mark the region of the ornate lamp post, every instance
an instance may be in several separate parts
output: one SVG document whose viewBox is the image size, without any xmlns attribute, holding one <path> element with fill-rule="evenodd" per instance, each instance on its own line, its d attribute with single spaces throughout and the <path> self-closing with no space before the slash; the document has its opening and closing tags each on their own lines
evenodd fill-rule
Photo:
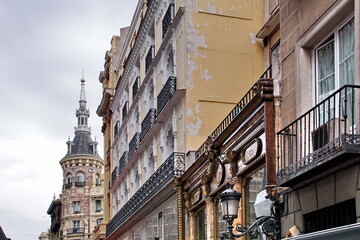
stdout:
<svg viewBox="0 0 360 240">
<path fill-rule="evenodd" d="M 277 213 L 277 202 L 275 201 L 271 206 L 271 216 L 262 216 L 257 218 L 255 222 L 248 227 L 238 224 L 235 227 L 236 231 L 240 233 L 236 234 L 233 231 L 233 222 L 237 217 L 239 202 L 241 198 L 242 194 L 232 189 L 232 184 L 227 189 L 220 194 L 220 198 L 223 216 L 223 219 L 227 221 L 230 235 L 230 239 L 237 238 L 241 237 L 247 234 L 252 238 L 256 238 L 260 235 L 265 235 L 267 239 L 272 240 L 280 239 L 279 220 L 279 216 Z"/>
</svg>

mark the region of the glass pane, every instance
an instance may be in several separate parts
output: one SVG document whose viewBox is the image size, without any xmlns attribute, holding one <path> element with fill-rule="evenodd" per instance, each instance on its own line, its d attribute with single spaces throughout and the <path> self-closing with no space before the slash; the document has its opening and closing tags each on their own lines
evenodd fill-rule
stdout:
<svg viewBox="0 0 360 240">
<path fill-rule="evenodd" d="M 246 225 L 249 226 L 256 220 L 256 215 L 254 205 L 256 200 L 257 194 L 265 188 L 265 168 L 263 168 L 253 174 L 249 179 L 248 183 L 246 187 L 246 197 L 245 195 L 246 201 Z M 259 237 L 254 239 L 262 239 L 260 236 Z"/>
<path fill-rule="evenodd" d="M 175 201 L 163 210 L 164 226 L 164 239 L 167 240 L 177 239 L 178 238 L 177 223 L 177 201 Z"/>
<path fill-rule="evenodd" d="M 334 43 L 335 42 L 331 41 L 317 50 L 317 65 L 318 69 L 317 78 L 317 87 L 318 101 L 321 101 L 331 94 L 335 89 L 335 75 L 334 52 Z"/>
<path fill-rule="evenodd" d="M 339 76 L 340 82 L 340 86 L 342 86 L 346 84 L 353 84 L 354 82 L 354 19 L 351 19 L 348 23 L 343 26 L 339 31 L 339 67 L 340 71 Z"/>
<path fill-rule="evenodd" d="M 218 198 L 216 202 L 216 211 L 217 209 L 216 216 L 217 220 L 216 225 L 217 235 L 217 239 L 221 239 L 222 233 L 228 233 L 227 225 L 226 220 L 223 219 L 223 217 L 221 205 L 219 198 Z"/>
<path fill-rule="evenodd" d="M 199 240 L 207 240 L 207 233 L 206 235 L 207 228 L 206 211 L 206 209 L 204 208 L 198 212 L 196 216 L 196 239 Z"/>
<path fill-rule="evenodd" d="M 147 233 L 148 239 L 154 239 L 158 237 L 158 216 L 156 213 L 154 216 L 147 221 Z"/>
</svg>

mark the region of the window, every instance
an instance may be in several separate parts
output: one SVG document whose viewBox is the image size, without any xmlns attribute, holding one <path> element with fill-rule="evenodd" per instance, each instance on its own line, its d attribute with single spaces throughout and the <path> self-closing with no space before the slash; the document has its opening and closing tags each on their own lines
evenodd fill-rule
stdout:
<svg viewBox="0 0 360 240">
<path fill-rule="evenodd" d="M 308 233 L 327 229 L 346 225 L 356 223 L 356 208 L 355 199 L 351 199 L 325 208 L 324 208 L 304 215 L 305 228 L 305 232 Z"/>
<path fill-rule="evenodd" d="M 253 222 L 255 222 L 257 216 L 256 215 L 254 206 L 256 199 L 258 193 L 264 189 L 265 189 L 265 183 L 266 179 L 265 174 L 265 168 L 261 168 L 261 169 L 254 173 L 250 176 L 245 188 L 245 194 L 244 198 L 246 206 L 245 207 L 245 212 L 246 226 L 250 226 Z M 254 239 L 262 239 L 260 236 L 259 237 Z"/>
<path fill-rule="evenodd" d="M 81 172 L 79 172 L 76 176 L 76 184 L 74 184 L 78 187 L 83 187 L 85 184 L 85 175 Z"/>
<path fill-rule="evenodd" d="M 65 184 L 65 188 L 70 188 L 72 185 L 72 175 L 70 174 L 69 173 L 66 177 Z"/>
<path fill-rule="evenodd" d="M 101 200 L 96 200 L 95 203 L 95 212 L 101 212 L 102 210 L 101 204 Z"/>
<path fill-rule="evenodd" d="M 96 177 L 96 186 L 101 186 L 101 180 L 97 174 Z"/>
<path fill-rule="evenodd" d="M 80 213 L 80 201 L 75 201 L 77 202 L 73 202 L 73 213 L 76 213 L 74 214 L 79 213 Z"/>
<path fill-rule="evenodd" d="M 216 208 L 216 234 L 217 232 L 216 236 L 218 240 L 219 239 L 224 235 L 222 233 L 228 234 L 227 223 L 225 219 L 224 221 L 222 214 L 222 210 L 220 200 L 218 196 L 215 201 L 216 205 L 215 204 Z"/>
<path fill-rule="evenodd" d="M 317 103 L 323 100 L 337 89 L 347 84 L 354 84 L 354 75 L 355 71 L 354 58 L 354 18 L 353 18 L 338 29 L 335 30 L 333 34 L 318 47 L 315 49 L 316 59 L 316 87 Z"/>
<path fill-rule="evenodd" d="M 207 240 L 207 224 L 206 213 L 206 209 L 204 208 L 197 212 L 196 217 L 196 239 L 199 240 Z"/>
<path fill-rule="evenodd" d="M 96 220 L 96 225 L 99 225 L 103 220 L 103 218 L 100 218 Z"/>
<path fill-rule="evenodd" d="M 77 221 L 73 221 L 73 232 L 75 232 L 80 229 L 80 222 L 78 219 Z"/>
</svg>

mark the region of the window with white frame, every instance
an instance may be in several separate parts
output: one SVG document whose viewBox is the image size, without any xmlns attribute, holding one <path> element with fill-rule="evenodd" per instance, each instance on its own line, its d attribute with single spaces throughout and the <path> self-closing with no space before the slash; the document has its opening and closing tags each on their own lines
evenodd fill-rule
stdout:
<svg viewBox="0 0 360 240">
<path fill-rule="evenodd" d="M 73 202 L 73 213 L 80 213 L 80 201 L 75 201 L 77 202 Z"/>
<path fill-rule="evenodd" d="M 73 221 L 73 229 L 79 229 L 80 227 L 80 222 L 78 219 L 77 221 Z"/>
<path fill-rule="evenodd" d="M 325 40 L 321 45 L 316 48 L 315 47 L 316 68 L 316 99 L 318 103 L 320 102 L 330 95 L 339 88 L 348 84 L 354 84 L 355 67 L 354 60 L 354 18 L 352 18 L 344 24 L 339 26 L 330 37 Z"/>
</svg>

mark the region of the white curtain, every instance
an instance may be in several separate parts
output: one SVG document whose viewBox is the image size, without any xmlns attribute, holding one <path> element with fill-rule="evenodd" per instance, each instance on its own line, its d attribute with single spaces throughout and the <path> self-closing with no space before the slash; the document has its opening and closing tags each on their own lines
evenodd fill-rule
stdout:
<svg viewBox="0 0 360 240">
<path fill-rule="evenodd" d="M 331 94 L 335 89 L 335 75 L 334 52 L 334 41 L 332 40 L 317 50 L 318 66 L 318 78 L 317 76 L 318 81 L 317 83 L 318 87 L 317 92 L 318 90 L 318 99 L 319 103 L 321 101 Z"/>
<path fill-rule="evenodd" d="M 340 87 L 347 84 L 354 84 L 354 66 L 355 68 L 354 61 L 354 19 L 352 19 L 343 27 L 339 30 L 339 73 Z"/>
</svg>

